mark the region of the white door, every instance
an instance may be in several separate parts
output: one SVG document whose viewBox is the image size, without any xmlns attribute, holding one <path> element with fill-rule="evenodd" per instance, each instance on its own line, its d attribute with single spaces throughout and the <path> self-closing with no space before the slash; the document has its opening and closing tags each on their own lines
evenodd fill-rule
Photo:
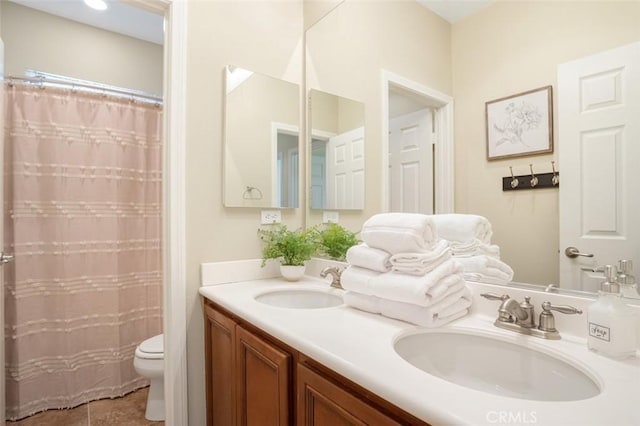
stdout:
<svg viewBox="0 0 640 426">
<path fill-rule="evenodd" d="M 5 370 L 4 325 L 4 281 L 2 272 L 0 269 L 0 329 L 1 333 L 0 338 L 0 425 L 5 426 Z M 5 126 L 4 119 L 4 83 L 0 80 L 0 165 L 4 165 L 4 160 L 3 156 L 4 150 L 4 130 Z M 0 248 L 4 246 L 4 220 L 3 216 L 4 208 L 0 208 Z M 0 38 L 0 77 L 4 78 L 4 43 Z M 0 173 L 0 199 L 4 204 L 4 184 L 3 179 L 4 173 Z M 2 265 L 1 260 L 6 256 L 2 253 L 0 256 L 0 266 Z"/>
<path fill-rule="evenodd" d="M 621 259 L 631 259 L 637 271 L 640 267 L 640 79 L 640 42 L 560 65 L 558 69 L 558 99 L 560 191 L 560 287 L 591 291 L 597 290 L 603 274 L 584 270 L 607 264 L 616 264 Z M 568 247 L 575 247 L 580 253 L 593 256 L 568 257 L 565 252 Z"/>
<path fill-rule="evenodd" d="M 389 121 L 389 210 L 395 212 L 401 212 L 433 214 L 433 167 L 432 130 L 432 113 L 430 109 L 425 109 L 394 118 Z"/>
<path fill-rule="evenodd" d="M 327 209 L 364 209 L 364 126 L 329 138 L 327 150 Z"/>
</svg>

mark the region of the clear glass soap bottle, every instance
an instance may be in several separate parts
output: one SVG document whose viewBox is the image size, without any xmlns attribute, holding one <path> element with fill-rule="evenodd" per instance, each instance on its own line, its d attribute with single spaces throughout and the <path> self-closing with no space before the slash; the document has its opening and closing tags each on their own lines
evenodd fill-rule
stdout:
<svg viewBox="0 0 640 426">
<path fill-rule="evenodd" d="M 604 268 L 605 280 L 601 285 L 597 301 L 590 305 L 588 312 L 588 333 L 587 342 L 590 349 L 603 355 L 618 359 L 630 357 L 636 355 L 638 317 L 635 311 L 624 303 L 620 296 L 620 287 L 616 280 L 617 271 L 615 266 L 608 265 Z"/>
</svg>

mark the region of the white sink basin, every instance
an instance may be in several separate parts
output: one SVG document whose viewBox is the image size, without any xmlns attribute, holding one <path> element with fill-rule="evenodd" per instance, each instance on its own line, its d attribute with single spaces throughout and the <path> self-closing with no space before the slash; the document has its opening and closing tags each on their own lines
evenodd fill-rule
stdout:
<svg viewBox="0 0 640 426">
<path fill-rule="evenodd" d="M 422 371 L 450 382 L 473 389 L 502 396 L 522 399 L 544 401 L 575 401 L 594 397 L 600 393 L 600 388 L 588 373 L 560 359 L 537 350 L 488 336 L 458 331 L 439 331 L 407 335 L 397 340 L 394 346 L 396 353 L 405 360 Z"/>
<path fill-rule="evenodd" d="M 258 295 L 255 300 L 262 303 L 277 307 L 299 309 L 313 309 L 326 308 L 338 306 L 343 304 L 342 298 L 335 294 L 328 293 L 327 291 L 307 289 L 286 289 L 282 290 L 276 290 Z"/>
</svg>

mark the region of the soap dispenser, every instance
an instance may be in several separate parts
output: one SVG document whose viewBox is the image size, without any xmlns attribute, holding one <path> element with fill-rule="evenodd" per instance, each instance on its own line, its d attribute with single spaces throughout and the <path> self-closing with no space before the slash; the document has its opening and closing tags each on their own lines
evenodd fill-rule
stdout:
<svg viewBox="0 0 640 426">
<path fill-rule="evenodd" d="M 620 359 L 634 356 L 636 351 L 637 327 L 638 319 L 635 311 L 624 303 L 620 296 L 620 285 L 616 282 L 617 272 L 616 267 L 612 265 L 604 266 L 605 280 L 601 285 L 598 298 L 588 309 L 588 336 L 587 341 L 589 349 L 609 357 Z"/>
<path fill-rule="evenodd" d="M 623 297 L 637 298 L 640 296 L 633 272 L 633 265 L 631 260 L 619 260 L 619 266 L 617 274 L 617 281 L 620 286 L 620 292 Z"/>
</svg>

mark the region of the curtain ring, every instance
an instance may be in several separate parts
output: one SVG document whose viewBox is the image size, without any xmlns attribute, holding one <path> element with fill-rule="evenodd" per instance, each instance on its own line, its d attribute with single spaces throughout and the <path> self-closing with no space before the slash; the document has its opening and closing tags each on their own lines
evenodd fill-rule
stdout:
<svg viewBox="0 0 640 426">
<path fill-rule="evenodd" d="M 555 161 L 551 161 L 553 174 L 551 181 L 554 186 L 557 186 L 559 183 L 559 177 L 555 169 Z"/>
<path fill-rule="evenodd" d="M 516 189 L 514 188 L 518 187 L 519 183 L 518 179 L 514 177 L 512 169 L 512 166 L 509 166 L 512 180 L 511 180 L 510 184 L 511 188 Z"/>
<path fill-rule="evenodd" d="M 532 164 L 530 164 L 531 177 L 530 184 L 532 188 L 536 187 L 538 183 L 538 178 L 534 175 Z"/>
</svg>

